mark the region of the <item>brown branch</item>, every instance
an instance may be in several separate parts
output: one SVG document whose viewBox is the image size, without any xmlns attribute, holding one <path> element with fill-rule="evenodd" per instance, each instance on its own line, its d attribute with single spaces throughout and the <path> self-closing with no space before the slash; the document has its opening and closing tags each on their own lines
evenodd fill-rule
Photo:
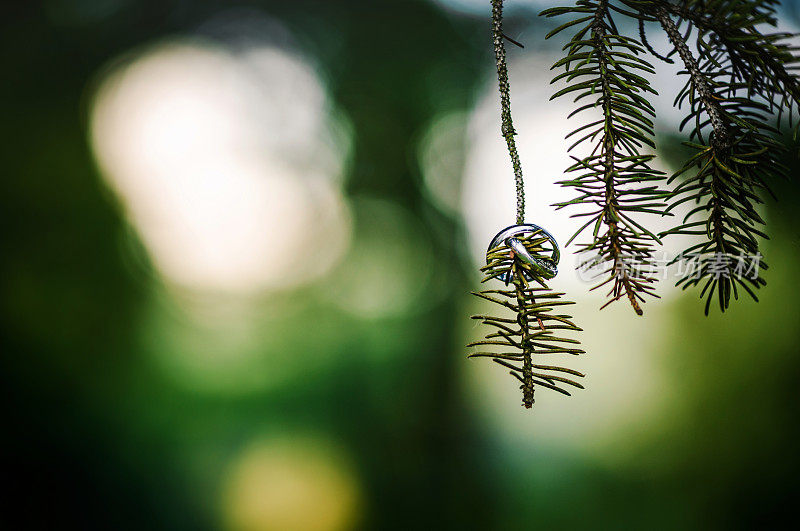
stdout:
<svg viewBox="0 0 800 531">
<path fill-rule="evenodd" d="M 800 105 L 800 81 L 794 76 L 770 54 L 764 54 L 760 47 L 753 47 L 753 42 L 749 39 L 754 35 L 740 29 L 729 26 L 725 21 L 713 16 L 705 16 L 701 13 L 684 5 L 673 4 L 669 2 L 662 2 L 659 8 L 669 13 L 691 22 L 697 28 L 714 33 L 718 38 L 728 41 L 733 40 L 750 54 L 757 55 L 764 65 L 766 69 L 772 71 L 773 75 L 782 83 L 795 101 Z"/>
<path fill-rule="evenodd" d="M 525 210 L 523 177 L 520 160 L 516 146 L 514 136 L 516 132 L 513 125 L 510 102 L 510 90 L 504 40 L 508 38 L 504 35 L 502 26 L 503 16 L 503 0 L 492 0 L 492 32 L 501 104 L 501 131 L 506 143 L 513 167 L 515 180 L 517 205 L 516 220 L 518 224 L 523 223 Z"/>
<path fill-rule="evenodd" d="M 689 48 L 684 37 L 678 29 L 675 23 L 670 17 L 665 6 L 660 3 L 655 9 L 655 15 L 684 64 L 689 74 L 692 83 L 711 121 L 713 132 L 711 143 L 715 149 L 724 149 L 730 145 L 730 136 L 724 120 L 724 112 L 721 107 L 700 68 L 696 59 Z"/>
<path fill-rule="evenodd" d="M 604 128 L 605 133 L 603 141 L 605 197 L 604 208 L 604 217 L 609 228 L 609 245 L 614 265 L 612 272 L 617 286 L 622 286 L 635 312 L 639 316 L 643 315 L 643 311 L 636 298 L 634 290 L 624 266 L 618 225 L 616 221 L 617 197 L 615 188 L 614 175 L 616 171 L 614 158 L 616 142 L 613 133 L 613 110 L 611 106 L 611 98 L 613 93 L 609 84 L 607 73 L 608 65 L 605 54 L 606 50 L 604 41 L 605 33 L 603 18 L 607 12 L 607 1 L 603 0 L 598 5 L 592 28 L 595 46 L 602 51 L 598 55 L 602 85 L 603 111 L 605 123 Z"/>
<path fill-rule="evenodd" d="M 532 371 L 532 353 L 533 347 L 530 341 L 530 333 L 527 316 L 523 311 L 518 312 L 517 321 L 521 328 L 521 338 L 520 342 L 523 355 L 522 380 L 523 403 L 526 408 L 531 408 L 534 402 L 534 387 Z M 515 272 L 514 279 L 514 285 L 516 289 L 516 295 L 518 307 L 523 308 L 526 304 L 526 298 L 524 290 L 524 285 L 519 272 Z"/>
</svg>

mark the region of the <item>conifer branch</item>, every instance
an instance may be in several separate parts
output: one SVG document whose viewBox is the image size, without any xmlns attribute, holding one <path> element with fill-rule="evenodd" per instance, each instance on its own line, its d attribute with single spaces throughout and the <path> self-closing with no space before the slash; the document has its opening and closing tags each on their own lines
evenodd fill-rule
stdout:
<svg viewBox="0 0 800 531">
<path fill-rule="evenodd" d="M 507 369 L 520 383 L 524 407 L 532 408 L 536 386 L 546 388 L 569 396 L 570 392 L 565 389 L 563 384 L 582 389 L 582 384 L 559 373 L 583 378 L 581 373 L 573 369 L 537 361 L 542 357 L 550 358 L 554 355 L 577 355 L 585 352 L 577 347 L 578 341 L 562 334 L 566 332 L 577 332 L 581 330 L 572 321 L 570 316 L 554 312 L 559 308 L 574 303 L 562 300 L 563 293 L 552 291 L 541 277 L 531 275 L 522 268 L 505 242 L 487 253 L 487 264 L 481 269 L 484 274 L 483 283 L 496 278 L 499 271 L 511 284 L 510 289 L 491 289 L 473 293 L 478 297 L 491 303 L 505 312 L 513 312 L 513 316 L 475 315 L 471 318 L 490 326 L 491 330 L 483 339 L 469 344 L 468 347 L 481 347 L 468 357 L 487 357 Z M 540 233 L 534 232 L 519 240 L 531 254 L 539 255 L 547 250 L 542 246 L 549 240 Z"/>
<path fill-rule="evenodd" d="M 556 76 L 554 82 L 564 79 L 574 84 L 554 94 L 554 98 L 579 92 L 575 99 L 594 98 L 594 103 L 581 106 L 574 114 L 600 107 L 603 117 L 574 131 L 583 135 L 570 149 L 586 143 L 592 145 L 589 155 L 576 161 L 566 172 L 581 174 L 560 184 L 576 188 L 580 195 L 571 201 L 557 204 L 558 209 L 579 203 L 593 208 L 588 213 L 589 218 L 572 239 L 593 225 L 593 242 L 580 245 L 580 252 L 596 255 L 584 262 L 585 266 L 599 266 L 601 273 L 609 276 L 595 287 L 611 283 L 610 302 L 626 297 L 637 315 L 642 315 L 640 301 L 644 301 L 644 295 L 656 296 L 653 290 L 654 277 L 646 273 L 652 266 L 653 243 L 659 240 L 632 218 L 641 213 L 659 213 L 657 199 L 663 195 L 656 185 L 634 190 L 630 185 L 647 181 L 656 184 L 665 177 L 648 165 L 654 156 L 643 152 L 644 147 L 655 148 L 652 117 L 656 113 L 643 95 L 655 93 L 646 79 L 632 70 L 652 74 L 652 67 L 637 56 L 645 51 L 637 41 L 620 35 L 612 17 L 610 4 L 607 0 L 579 1 L 581 17 L 558 28 L 547 36 L 552 37 L 568 27 L 578 26 L 577 32 L 566 46 L 567 56 L 555 64 L 553 68 L 565 67 L 565 72 Z M 557 16 L 565 12 L 556 8 L 544 12 L 544 16 Z M 588 216 L 585 212 L 573 216 Z"/>
<path fill-rule="evenodd" d="M 716 43 L 729 55 L 735 75 L 730 82 L 741 81 L 748 82 L 750 92 L 763 96 L 772 101 L 774 96 L 783 93 L 791 97 L 786 103 L 790 108 L 800 104 L 800 80 L 791 71 L 797 71 L 800 66 L 796 53 L 797 49 L 780 42 L 794 35 L 786 33 L 763 34 L 754 27 L 760 21 L 774 26 L 777 22 L 773 2 L 761 2 L 750 11 L 744 9 L 740 12 L 730 12 L 738 3 L 724 2 L 714 2 L 710 5 L 704 2 L 689 1 L 681 4 L 663 3 L 660 8 L 691 23 L 702 32 L 713 34 Z M 746 8 L 750 2 L 742 2 L 739 8 Z M 724 16 L 728 11 L 732 15 L 730 20 Z M 746 72 L 751 78 L 744 77 Z M 721 12 L 715 9 L 722 8 Z"/>
<path fill-rule="evenodd" d="M 676 99 L 678 106 L 688 99 L 690 111 L 683 124 L 694 123 L 687 145 L 697 151 L 671 179 L 683 178 L 676 188 L 667 211 L 686 203 L 696 205 L 679 225 L 664 234 L 705 235 L 706 240 L 686 248 L 678 260 L 695 260 L 696 269 L 677 282 L 684 287 L 699 286 L 701 297 L 706 297 L 705 312 L 709 312 L 711 301 L 716 298 L 722 312 L 729 307 L 731 296 L 737 300 L 739 287 L 757 300 L 755 290 L 767 284 L 760 275 L 768 267 L 761 259 L 758 239 L 766 236 L 758 227 L 765 223 L 755 209 L 768 189 L 765 179 L 786 174 L 779 161 L 784 147 L 775 139 L 777 130 L 766 122 L 773 107 L 773 86 L 759 80 L 760 74 L 728 48 L 712 44 L 721 42 L 714 34 L 709 39 L 704 29 L 698 30 L 696 50 L 702 62 L 696 59 L 676 24 L 668 14 L 668 3 L 658 3 L 653 11 L 684 64 L 689 79 Z M 760 261 L 753 274 L 742 274 L 743 264 Z M 768 98 L 769 103 L 753 100 L 754 93 Z"/>
<path fill-rule="evenodd" d="M 710 119 L 713 129 L 713 143 L 720 149 L 724 149 L 728 146 L 729 138 L 727 127 L 723 120 L 723 112 L 717 98 L 713 93 L 705 77 L 701 72 L 697 61 L 689 49 L 686 40 L 668 15 L 663 5 L 658 5 L 655 9 L 655 14 L 661 25 L 685 66 L 698 97 Z"/>
<path fill-rule="evenodd" d="M 554 81 L 566 80 L 567 86 L 553 96 L 576 95 L 575 101 L 587 99 L 572 115 L 593 109 L 602 110 L 602 118 L 576 129 L 571 135 L 582 135 L 572 148 L 590 142 L 595 147 L 567 170 L 582 174 L 561 183 L 580 192 L 577 198 L 557 206 L 594 205 L 596 209 L 575 215 L 589 217 L 578 233 L 593 226 L 592 241 L 582 246 L 581 251 L 598 251 L 610 277 L 600 285 L 613 281 L 610 303 L 626 295 L 638 313 L 643 294 L 652 294 L 651 279 L 619 265 L 623 253 L 647 267 L 659 238 L 631 218 L 631 213 L 671 214 L 679 205 L 694 205 L 681 222 L 659 236 L 679 234 L 704 237 L 704 241 L 689 246 L 675 261 L 696 260 L 696 269 L 684 268 L 686 275 L 677 282 L 681 287 L 700 286 L 707 314 L 713 297 L 723 312 L 741 288 L 756 299 L 755 291 L 764 285 L 759 239 L 766 238 L 757 206 L 769 192 L 767 180 L 787 175 L 781 160 L 785 147 L 778 139 L 781 120 L 787 114 L 791 125 L 800 106 L 799 55 L 787 41 L 791 34 L 762 32 L 760 27 L 776 25 L 776 0 L 577 0 L 574 6 L 549 9 L 541 13 L 547 17 L 569 15 L 573 18 L 549 33 L 549 38 L 571 27 L 575 33 L 564 48 L 566 55 L 553 66 L 566 69 Z M 648 54 L 667 63 L 676 54 L 684 65 L 687 82 L 675 97 L 675 105 L 686 113 L 680 129 L 689 126 L 687 146 L 696 151 L 668 181 L 677 185 L 667 196 L 659 190 L 661 176 L 648 166 L 653 157 L 641 151 L 645 147 L 653 148 L 652 107 L 642 95 L 654 92 L 645 76 L 655 71 L 643 58 Z M 664 56 L 655 51 L 647 40 L 646 22 L 658 22 L 673 48 Z M 611 13 L 638 24 L 638 39 L 619 34 Z M 743 261 L 759 260 L 753 274 L 741 275 Z"/>
<path fill-rule="evenodd" d="M 504 41 L 506 39 L 520 46 L 520 44 L 507 37 L 503 32 L 503 0 L 492 0 L 492 25 L 493 45 L 495 54 L 501 105 L 501 131 L 506 143 L 511 160 L 515 178 L 516 196 L 516 220 L 519 225 L 524 222 L 525 209 L 524 186 L 521 164 L 514 137 L 516 133 L 512 119 L 510 101 L 510 89 Z"/>
</svg>

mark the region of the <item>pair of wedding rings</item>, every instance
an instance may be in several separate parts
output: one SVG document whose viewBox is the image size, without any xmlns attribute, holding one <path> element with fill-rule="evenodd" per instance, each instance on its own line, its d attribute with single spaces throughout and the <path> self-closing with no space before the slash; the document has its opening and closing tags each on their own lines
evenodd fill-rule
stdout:
<svg viewBox="0 0 800 531">
<path fill-rule="evenodd" d="M 560 259 L 560 251 L 556 240 L 548 231 L 534 224 L 520 224 L 507 227 L 498 233 L 491 242 L 487 250 L 487 255 L 504 244 L 509 248 L 522 273 L 528 280 L 532 280 L 536 275 L 545 279 L 553 279 L 558 273 L 557 265 Z M 540 234 L 552 243 L 552 250 L 549 257 L 536 256 L 530 252 L 523 242 L 523 240 Z M 510 269 L 506 274 L 500 277 L 507 285 L 510 281 L 512 276 Z"/>
</svg>

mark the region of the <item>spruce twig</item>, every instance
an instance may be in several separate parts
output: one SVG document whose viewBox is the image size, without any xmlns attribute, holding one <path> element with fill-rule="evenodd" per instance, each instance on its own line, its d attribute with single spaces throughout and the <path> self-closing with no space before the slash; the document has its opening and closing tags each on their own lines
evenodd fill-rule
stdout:
<svg viewBox="0 0 800 531">
<path fill-rule="evenodd" d="M 515 179 L 517 207 L 516 217 L 518 225 L 524 222 L 525 208 L 523 175 L 514 137 L 516 133 L 511 114 L 510 91 L 504 39 L 511 40 L 503 32 L 503 0 L 492 0 L 492 32 L 501 104 L 501 122 L 502 131 L 512 163 Z"/>
<path fill-rule="evenodd" d="M 799 50 L 788 42 L 791 34 L 763 32 L 762 28 L 777 25 L 776 0 L 578 0 L 573 6 L 552 8 L 541 13 L 547 17 L 572 17 L 548 34 L 548 38 L 570 29 L 574 34 L 564 47 L 565 56 L 553 66 L 565 69 L 553 81 L 566 80 L 567 86 L 553 97 L 571 96 L 581 104 L 572 115 L 600 108 L 604 117 L 576 129 L 570 136 L 580 135 L 573 148 L 590 142 L 593 148 L 566 171 L 580 174 L 561 183 L 578 191 L 577 198 L 557 206 L 582 205 L 590 210 L 575 215 L 589 218 L 575 235 L 592 228 L 591 242 L 582 246 L 581 251 L 595 251 L 609 276 L 600 286 L 613 281 L 609 303 L 626 296 L 638 314 L 643 295 L 652 294 L 652 280 L 620 265 L 624 254 L 651 270 L 653 247 L 661 237 L 682 234 L 705 239 L 686 248 L 673 262 L 695 260 L 678 282 L 681 287 L 699 286 L 707 314 L 713 297 L 718 299 L 720 310 L 725 311 L 740 289 L 757 299 L 756 290 L 766 284 L 760 274 L 768 267 L 761 259 L 759 239 L 766 238 L 757 206 L 769 192 L 768 180 L 786 176 L 786 167 L 780 162 L 786 147 L 778 138 L 778 128 L 786 116 L 791 126 L 800 107 Z M 653 157 L 642 150 L 654 148 L 652 122 L 656 114 L 644 94 L 654 93 L 647 78 L 655 69 L 643 58 L 648 55 L 669 63 L 676 54 L 684 65 L 687 82 L 675 99 L 675 105 L 686 113 L 680 129 L 688 128 L 688 145 L 694 152 L 667 182 L 677 186 L 667 194 L 660 189 L 662 176 L 648 167 Z M 671 214 L 679 205 L 694 205 L 679 224 L 657 236 L 633 219 L 632 214 Z M 665 56 L 656 52 L 648 41 L 646 23 L 657 22 L 672 47 Z M 615 17 L 638 24 L 638 38 L 623 34 L 617 28 Z"/>
<path fill-rule="evenodd" d="M 653 117 L 655 112 L 645 96 L 656 93 L 642 74 L 653 73 L 651 65 L 637 56 L 645 51 L 638 43 L 620 34 L 613 19 L 609 0 L 579 1 L 581 17 L 561 26 L 549 34 L 549 38 L 569 28 L 577 28 L 572 38 L 565 47 L 567 55 L 553 66 L 565 70 L 554 78 L 553 82 L 566 79 L 568 87 L 559 91 L 553 97 L 574 96 L 575 100 L 588 100 L 574 114 L 601 109 L 603 117 L 578 129 L 568 136 L 582 135 L 573 145 L 571 149 L 587 144 L 591 146 L 591 152 L 567 169 L 567 173 L 579 173 L 577 177 L 562 181 L 562 185 L 575 188 L 580 194 L 575 199 L 555 205 L 559 208 L 581 204 L 591 210 L 573 216 L 589 216 L 587 220 L 571 239 L 592 226 L 593 241 L 580 246 L 580 252 L 597 256 L 583 263 L 601 266 L 608 277 L 595 287 L 611 283 L 609 303 L 626 297 L 637 315 L 642 315 L 641 303 L 646 295 L 656 296 L 652 287 L 656 278 L 647 272 L 654 266 L 652 254 L 658 238 L 635 221 L 634 217 L 643 213 L 660 213 L 658 200 L 665 194 L 657 187 L 665 175 L 649 167 L 654 155 L 642 151 L 645 147 L 654 148 Z M 544 16 L 558 16 L 566 13 L 565 8 L 555 8 L 544 12 Z M 636 189 L 631 187 L 644 182 L 651 183 L 648 187 Z"/>
<path fill-rule="evenodd" d="M 581 330 L 572 321 L 570 316 L 556 313 L 557 309 L 574 303 L 562 299 L 563 293 L 551 291 L 542 279 L 537 278 L 531 283 L 505 243 L 490 251 L 488 264 L 483 268 L 486 280 L 491 279 L 494 271 L 511 272 L 511 289 L 488 289 L 473 294 L 513 314 L 509 318 L 484 314 L 471 316 L 491 328 L 482 340 L 470 343 L 468 347 L 481 347 L 468 357 L 489 357 L 496 363 L 508 369 L 519 382 L 523 397 L 523 405 L 527 408 L 532 408 L 536 386 L 542 387 L 570 396 L 564 385 L 583 388 L 579 381 L 557 374 L 561 373 L 583 378 L 583 373 L 550 363 L 551 355 L 577 355 L 585 352 L 577 347 L 578 341 L 562 335 L 565 331 L 576 332 Z M 536 233 L 521 241 L 531 253 L 542 253 L 543 238 Z M 549 358 L 547 364 L 536 361 L 541 357 Z"/>
</svg>

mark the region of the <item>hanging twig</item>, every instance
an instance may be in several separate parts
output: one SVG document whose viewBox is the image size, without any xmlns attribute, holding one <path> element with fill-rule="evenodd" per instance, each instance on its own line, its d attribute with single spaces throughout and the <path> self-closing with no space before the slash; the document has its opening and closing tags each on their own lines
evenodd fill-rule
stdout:
<svg viewBox="0 0 800 531">
<path fill-rule="evenodd" d="M 506 58 L 506 52 L 504 44 L 503 21 L 503 0 L 492 0 L 492 27 L 493 41 L 496 63 L 501 105 L 501 133 L 505 139 L 511 160 L 515 178 L 516 192 L 516 220 L 518 224 L 524 223 L 525 209 L 524 185 L 521 164 L 514 139 L 515 131 L 511 114 L 510 91 Z"/>
</svg>

